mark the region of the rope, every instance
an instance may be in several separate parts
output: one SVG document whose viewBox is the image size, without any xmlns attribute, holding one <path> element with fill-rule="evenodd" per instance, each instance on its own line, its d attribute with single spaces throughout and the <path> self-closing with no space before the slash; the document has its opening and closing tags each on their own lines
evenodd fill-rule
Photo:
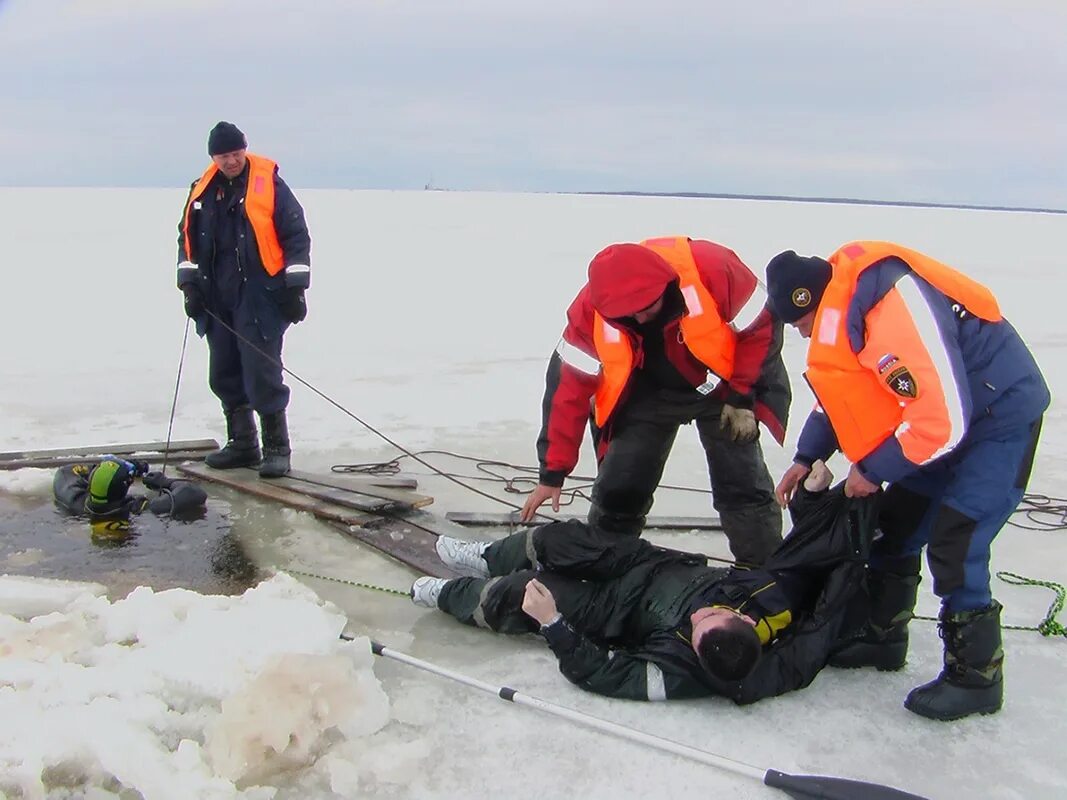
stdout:
<svg viewBox="0 0 1067 800">
<path fill-rule="evenodd" d="M 276 365 L 285 373 L 318 396 L 407 456 L 418 462 L 435 473 L 472 492 L 495 502 L 500 503 L 514 510 L 521 510 L 521 507 L 469 485 L 453 476 L 443 472 L 421 458 L 416 453 L 409 450 L 355 414 L 282 364 L 282 362 L 245 337 L 209 309 L 206 313 L 241 341 L 272 363 Z"/>
<path fill-rule="evenodd" d="M 384 593 L 402 596 L 406 598 L 410 598 L 410 592 L 405 590 L 401 590 L 360 582 L 330 576 L 326 576 L 285 567 L 283 571 L 291 574 L 350 585 L 355 587 L 373 590 Z"/>
<path fill-rule="evenodd" d="M 1056 617 L 1063 609 L 1067 592 L 1063 586 L 1055 582 L 1033 579 L 1006 571 L 997 571 L 996 577 L 1012 585 L 1021 585 L 1045 587 L 1055 592 L 1056 596 L 1050 605 L 1043 621 L 1036 626 L 1002 625 L 1003 630 L 1036 631 L 1045 637 L 1052 636 L 1062 636 L 1067 637 L 1067 628 L 1057 621 Z M 928 621 L 939 622 L 939 617 L 916 615 L 913 618 Z"/>
<path fill-rule="evenodd" d="M 161 470 L 161 474 L 165 476 L 170 451 L 169 449 L 171 440 L 182 371 L 187 347 L 188 336 L 191 320 L 187 316 L 180 357 L 176 378 L 171 410 L 169 420 L 163 461 Z"/>
</svg>

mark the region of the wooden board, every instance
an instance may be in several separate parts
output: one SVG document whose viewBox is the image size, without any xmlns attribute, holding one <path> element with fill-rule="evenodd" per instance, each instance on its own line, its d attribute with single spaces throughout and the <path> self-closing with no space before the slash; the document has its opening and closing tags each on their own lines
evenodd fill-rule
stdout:
<svg viewBox="0 0 1067 800">
<path fill-rule="evenodd" d="M 350 537 L 379 551 L 416 571 L 420 575 L 448 578 L 459 576 L 442 563 L 436 553 L 435 546 L 437 536 L 433 533 L 406 525 L 403 520 L 393 519 L 370 526 L 351 526 L 331 521 L 330 525 Z"/>
<path fill-rule="evenodd" d="M 356 493 L 410 508 L 420 508 L 433 503 L 433 497 L 378 484 L 368 477 L 360 480 L 334 474 L 322 475 L 292 469 L 285 477 L 288 481 L 299 482 L 309 487 L 330 488 L 351 493 Z"/>
<path fill-rule="evenodd" d="M 4 462 L 0 462 L 0 470 L 15 470 L 23 468 L 57 468 L 65 465 L 95 463 L 100 461 L 103 457 L 99 455 L 94 456 L 64 457 L 58 457 L 38 459 L 23 459 Z M 182 461 L 190 461 L 203 460 L 210 451 L 171 451 L 167 457 L 168 464 L 176 463 Z M 156 455 L 146 455 L 138 452 L 135 457 L 139 460 L 147 461 L 153 465 L 161 465 L 164 460 L 162 454 Z M 123 454 L 121 458 L 130 458 L 134 454 Z"/>
<path fill-rule="evenodd" d="M 554 520 L 568 521 L 573 520 L 585 521 L 585 515 L 564 515 L 547 519 L 541 516 L 530 522 L 520 522 L 517 511 L 496 513 L 492 512 L 447 512 L 445 516 L 447 520 L 463 525 L 495 526 L 496 525 L 522 527 L 542 524 Z M 671 530 L 723 530 L 719 518 L 709 517 L 666 516 L 648 516 L 645 526 L 648 529 Z"/>
<path fill-rule="evenodd" d="M 149 443 L 119 444 L 73 448 L 32 451 L 13 451 L 0 453 L 0 470 L 14 470 L 26 467 L 53 468 L 73 464 L 99 462 L 106 454 L 148 461 L 153 464 L 161 464 L 164 459 L 165 442 L 151 442 Z M 214 439 L 200 440 L 172 441 L 166 457 L 167 462 L 203 460 L 208 453 L 218 449 L 218 444 Z"/>
<path fill-rule="evenodd" d="M 331 471 L 322 475 L 307 473 L 297 470 L 291 470 L 288 477 L 298 477 L 304 475 L 313 475 L 318 480 L 336 481 L 338 485 L 343 485 L 347 488 L 350 483 L 354 487 L 366 485 L 388 488 L 405 489 L 415 489 L 419 486 L 416 476 L 402 473 L 386 475 L 373 475 L 358 473 L 337 472 Z"/>
<path fill-rule="evenodd" d="M 315 498 L 280 486 L 274 485 L 272 481 L 259 478 L 257 473 L 252 470 L 214 470 L 203 465 L 194 463 L 185 463 L 177 465 L 178 472 L 215 483 L 258 497 L 276 502 L 298 510 L 309 512 L 320 518 L 343 523 L 347 525 L 361 525 L 381 518 L 369 513 Z"/>
<path fill-rule="evenodd" d="M 55 457 L 90 458 L 94 456 L 100 457 L 106 455 L 130 456 L 145 453 L 162 453 L 167 446 L 167 442 L 148 442 L 146 443 L 132 443 L 45 450 L 0 452 L 0 461 Z M 197 451 L 202 450 L 211 451 L 219 448 L 218 442 L 213 439 L 203 439 L 199 440 L 178 440 L 170 442 L 170 449 L 172 453 L 176 451 Z"/>
</svg>

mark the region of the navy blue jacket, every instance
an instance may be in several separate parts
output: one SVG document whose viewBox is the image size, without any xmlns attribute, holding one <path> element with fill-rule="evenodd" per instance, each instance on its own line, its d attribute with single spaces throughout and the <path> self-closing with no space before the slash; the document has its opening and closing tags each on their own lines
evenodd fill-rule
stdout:
<svg viewBox="0 0 1067 800">
<path fill-rule="evenodd" d="M 178 269 L 178 287 L 192 281 L 201 288 L 208 310 L 232 312 L 234 320 L 247 320 L 250 327 L 264 339 L 272 339 L 281 335 L 288 325 L 279 308 L 282 291 L 287 288 L 307 289 L 310 285 L 310 258 L 311 242 L 302 207 L 276 169 L 274 173 L 275 203 L 273 222 L 283 254 L 285 269 L 271 277 L 264 269 L 252 227 L 244 210 L 244 195 L 248 168 L 246 164 L 245 172 L 230 181 L 219 171 L 202 195 L 190 208 L 187 195 L 185 207 L 189 208 L 189 230 L 192 260 L 197 269 Z M 191 260 L 186 255 L 184 229 L 186 220 L 184 210 L 178 226 L 178 264 Z M 205 314 L 196 320 L 198 334 L 204 335 L 211 318 Z"/>
</svg>

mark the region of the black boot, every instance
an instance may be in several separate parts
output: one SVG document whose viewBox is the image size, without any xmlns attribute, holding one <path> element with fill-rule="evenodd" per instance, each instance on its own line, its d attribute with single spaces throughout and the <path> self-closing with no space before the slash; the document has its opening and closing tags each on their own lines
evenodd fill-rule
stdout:
<svg viewBox="0 0 1067 800">
<path fill-rule="evenodd" d="M 988 608 L 952 614 L 941 612 L 940 633 L 944 641 L 944 667 L 938 678 L 911 691 L 904 704 L 907 709 L 927 718 L 946 721 L 959 719 L 976 713 L 989 714 L 1000 710 L 1003 699 L 1003 652 L 1001 644 L 1000 604 L 994 601 Z"/>
<path fill-rule="evenodd" d="M 920 559 L 916 556 L 896 560 L 888 570 L 870 571 L 868 575 L 870 606 L 868 619 L 857 637 L 847 642 L 831 655 L 828 662 L 832 666 L 842 668 L 855 668 L 872 666 L 882 671 L 900 670 L 905 665 L 908 646 L 908 625 L 913 616 L 919 582 Z"/>
<path fill-rule="evenodd" d="M 284 476 L 290 469 L 290 458 L 291 452 L 285 410 L 261 416 L 263 443 L 263 461 L 258 474 L 264 478 L 276 478 Z"/>
<path fill-rule="evenodd" d="M 216 469 L 227 469 L 259 465 L 261 456 L 256 428 L 252 409 L 248 406 L 241 406 L 225 413 L 228 439 L 226 446 L 208 455 L 204 460 L 207 465 Z"/>
</svg>

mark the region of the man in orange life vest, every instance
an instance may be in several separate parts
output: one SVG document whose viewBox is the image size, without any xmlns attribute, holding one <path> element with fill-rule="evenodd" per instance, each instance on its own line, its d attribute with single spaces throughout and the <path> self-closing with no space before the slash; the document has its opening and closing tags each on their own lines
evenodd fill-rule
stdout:
<svg viewBox="0 0 1067 800">
<path fill-rule="evenodd" d="M 307 312 L 304 293 L 310 284 L 310 238 L 301 205 L 279 175 L 276 163 L 248 152 L 245 135 L 231 122 L 219 122 L 210 133 L 207 147 L 213 163 L 192 186 L 179 225 L 177 283 L 184 295 L 185 313 L 196 322 L 198 334 L 207 336 L 210 356 L 209 385 L 222 404 L 227 426 L 227 445 L 206 457 L 207 465 L 221 469 L 258 465 L 261 477 L 280 477 L 289 471 L 291 451 L 285 411 L 290 392 L 283 382 L 281 360 L 283 334 L 288 326 L 304 320 Z M 253 410 L 260 414 L 263 444 L 260 450 Z"/>
<path fill-rule="evenodd" d="M 874 542 L 870 564 L 868 622 L 861 636 L 844 645 L 830 660 L 831 665 L 896 670 L 904 665 L 919 580 L 921 548 L 925 545 L 935 593 L 942 599 L 940 627 L 944 645 L 944 668 L 938 678 L 911 691 L 904 704 L 910 710 L 928 718 L 947 720 L 1000 710 L 1003 695 L 1000 605 L 991 597 L 989 567 L 990 544 L 1020 501 L 1028 481 L 1049 391 L 1035 360 L 986 287 L 930 257 L 895 244 L 865 241 L 846 244 L 825 260 L 788 251 L 773 258 L 767 268 L 769 300 L 776 314 L 810 340 L 805 375 L 818 401 L 799 438 L 797 455 L 776 489 L 780 503 L 787 502 L 813 462 L 840 450 L 852 462 L 845 493 L 864 497 L 889 484 L 881 503 L 881 537 Z"/>
<path fill-rule="evenodd" d="M 592 429 L 599 467 L 591 498 L 589 524 L 623 535 L 640 535 L 680 424 L 695 422 L 707 459 L 713 498 L 735 559 L 748 564 L 760 565 L 781 541 L 782 518 L 759 442 L 759 421 L 781 442 L 791 397 L 789 383 L 781 357 L 782 325 L 771 317 L 757 279 L 736 254 L 722 245 L 679 236 L 607 246 L 589 264 L 588 280 L 568 309 L 566 327 L 548 366 L 542 428 L 538 441 L 539 483 L 523 507 L 522 518 L 529 521 L 547 499 L 558 510 L 562 483 L 576 465 L 584 428 L 593 410 Z"/>
</svg>

